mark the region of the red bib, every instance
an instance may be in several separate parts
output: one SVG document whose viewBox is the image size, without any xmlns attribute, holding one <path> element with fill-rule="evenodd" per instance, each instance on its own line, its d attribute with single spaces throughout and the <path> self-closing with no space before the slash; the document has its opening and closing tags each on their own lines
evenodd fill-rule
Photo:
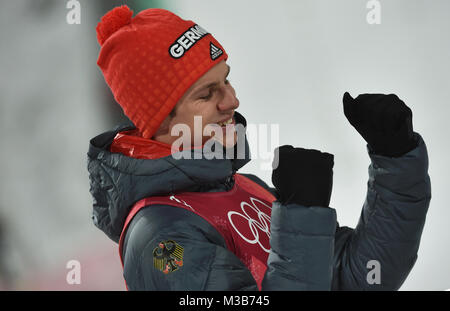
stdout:
<svg viewBox="0 0 450 311">
<path fill-rule="evenodd" d="M 127 218 L 119 242 L 119 253 L 123 267 L 122 249 L 124 234 L 130 221 L 141 208 L 154 204 L 163 204 L 183 208 L 200 216 L 210 223 L 223 237 L 226 243 L 228 250 L 232 252 L 245 264 L 252 274 L 260 290 L 263 277 L 267 267 L 266 263 L 270 249 L 269 239 L 270 235 L 270 222 L 272 202 L 277 200 L 271 193 L 256 183 L 245 177 L 236 173 L 234 186 L 229 192 L 186 192 L 170 196 L 155 196 L 146 198 L 139 201 L 134 205 Z"/>
</svg>

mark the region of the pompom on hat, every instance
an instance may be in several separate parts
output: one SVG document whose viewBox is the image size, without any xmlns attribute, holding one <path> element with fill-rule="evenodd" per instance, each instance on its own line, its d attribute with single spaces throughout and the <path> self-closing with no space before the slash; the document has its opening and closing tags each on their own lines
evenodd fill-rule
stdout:
<svg viewBox="0 0 450 311">
<path fill-rule="evenodd" d="M 116 100 L 130 120 L 134 123 L 143 138 L 151 139 L 164 119 L 168 116 L 178 101 L 189 88 L 203 75 L 222 60 L 226 60 L 228 56 L 218 41 L 208 32 L 192 21 L 182 19 L 170 11 L 155 8 L 144 10 L 132 18 L 133 12 L 124 5 L 113 9 L 103 16 L 97 26 L 97 38 L 101 47 L 97 63 Z"/>
</svg>

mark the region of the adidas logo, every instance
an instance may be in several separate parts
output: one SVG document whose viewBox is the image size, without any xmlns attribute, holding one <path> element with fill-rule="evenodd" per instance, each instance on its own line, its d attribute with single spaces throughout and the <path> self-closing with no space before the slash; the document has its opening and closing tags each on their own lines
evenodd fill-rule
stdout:
<svg viewBox="0 0 450 311">
<path fill-rule="evenodd" d="M 211 41 L 210 44 L 210 55 L 212 60 L 218 59 L 217 58 L 224 53 L 223 52 L 220 48 L 219 48 L 215 46 Z"/>
</svg>

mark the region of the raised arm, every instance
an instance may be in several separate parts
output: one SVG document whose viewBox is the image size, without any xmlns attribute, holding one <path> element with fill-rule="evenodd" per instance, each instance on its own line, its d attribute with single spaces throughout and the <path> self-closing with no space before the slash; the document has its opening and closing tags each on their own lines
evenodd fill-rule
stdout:
<svg viewBox="0 0 450 311">
<path fill-rule="evenodd" d="M 365 94 L 353 99 L 347 92 L 344 98 L 344 111 L 350 122 L 368 143 L 367 147 L 371 161 L 369 168 L 369 177 L 367 195 L 358 225 L 354 230 L 347 227 L 338 227 L 335 237 L 334 272 L 332 289 L 337 290 L 398 290 L 403 283 L 416 262 L 419 245 L 431 197 L 430 179 L 428 173 L 428 159 L 426 146 L 421 136 L 412 131 L 412 112 L 396 95 Z M 379 263 L 380 278 L 375 282 L 368 282 L 368 272 L 374 267 L 367 264 L 373 259 Z"/>
</svg>

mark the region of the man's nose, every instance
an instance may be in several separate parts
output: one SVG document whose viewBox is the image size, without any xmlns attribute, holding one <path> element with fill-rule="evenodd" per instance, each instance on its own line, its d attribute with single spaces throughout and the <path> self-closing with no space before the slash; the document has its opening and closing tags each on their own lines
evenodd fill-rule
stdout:
<svg viewBox="0 0 450 311">
<path fill-rule="evenodd" d="M 234 89 L 231 87 L 226 89 L 223 99 L 221 101 L 218 106 L 219 110 L 227 111 L 230 110 L 234 110 L 238 108 L 240 103 L 236 96 Z"/>
</svg>

